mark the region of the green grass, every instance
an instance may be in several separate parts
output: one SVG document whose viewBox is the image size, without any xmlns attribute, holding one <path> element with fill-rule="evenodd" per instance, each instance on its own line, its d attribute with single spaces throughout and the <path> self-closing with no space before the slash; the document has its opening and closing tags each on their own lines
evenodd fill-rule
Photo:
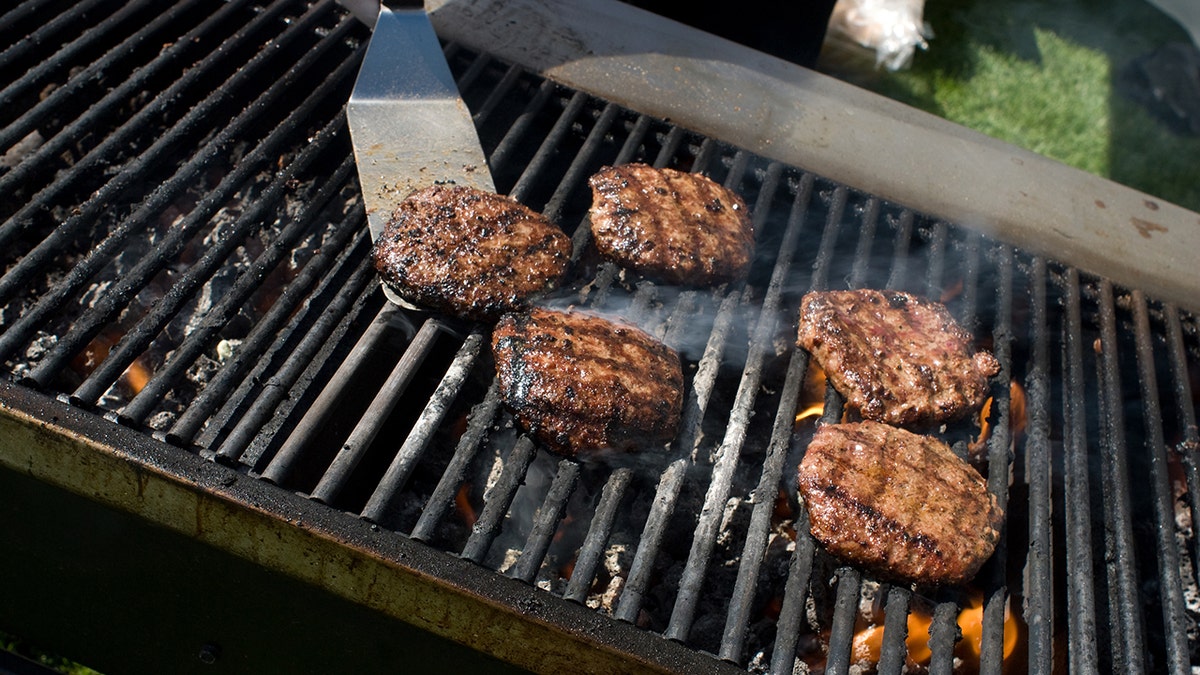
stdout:
<svg viewBox="0 0 1200 675">
<path fill-rule="evenodd" d="M 821 68 L 838 77 L 997 138 L 1200 212 L 1200 172 L 1195 158 L 1200 156 L 1200 137 L 1179 135 L 1126 95 L 1117 83 L 1128 63 L 1169 42 L 1189 40 L 1184 30 L 1144 0 L 1111 0 L 1104 2 L 1045 2 L 1030 0 L 996 3 L 973 0 L 929 0 L 924 15 L 934 32 L 927 51 L 918 51 L 910 69 L 894 73 L 823 61 Z"/>
</svg>

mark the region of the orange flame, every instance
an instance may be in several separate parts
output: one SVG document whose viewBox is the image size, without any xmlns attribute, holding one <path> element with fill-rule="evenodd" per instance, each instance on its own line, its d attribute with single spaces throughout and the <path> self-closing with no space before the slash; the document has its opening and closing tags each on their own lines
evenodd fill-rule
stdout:
<svg viewBox="0 0 1200 675">
<path fill-rule="evenodd" d="M 84 349 L 73 357 L 71 364 L 72 369 L 81 376 L 86 377 L 92 373 L 102 361 L 106 359 L 115 341 L 110 339 L 106 335 L 102 334 L 92 339 Z"/>
<path fill-rule="evenodd" d="M 798 425 L 805 420 L 809 419 L 818 418 L 823 414 L 824 406 L 824 393 L 827 381 L 826 373 L 815 363 L 811 362 L 801 395 L 802 409 L 796 416 L 794 424 Z"/>
<path fill-rule="evenodd" d="M 133 361 L 124 373 L 125 380 L 134 394 L 140 393 L 148 383 L 150 379 L 150 372 L 148 368 L 144 366 L 140 358 Z"/>
<path fill-rule="evenodd" d="M 1027 423 L 1026 400 L 1026 393 L 1022 386 L 1014 380 L 1010 385 L 1010 428 L 1014 436 L 1024 433 Z"/>
<path fill-rule="evenodd" d="M 477 515 L 473 507 L 470 502 L 469 495 L 471 485 L 465 482 L 460 488 L 455 498 L 455 503 L 467 527 L 473 527 L 477 520 Z"/>
<path fill-rule="evenodd" d="M 1010 396 L 1009 407 L 1010 411 L 1009 426 L 1014 438 L 1023 432 L 1027 424 L 1026 405 L 1026 398 L 1024 390 L 1016 380 L 1010 380 Z M 969 449 L 972 455 L 982 453 L 991 434 L 992 424 L 990 420 L 993 398 L 989 397 L 984 403 L 979 414 L 980 428 L 979 437 L 970 443 Z"/>
<path fill-rule="evenodd" d="M 570 579 L 574 572 L 575 567 L 577 563 L 577 556 L 560 567 L 559 574 L 560 578 L 565 579 Z"/>
<path fill-rule="evenodd" d="M 957 651 L 960 658 L 977 668 L 981 651 L 983 627 L 983 604 L 981 598 L 975 597 L 960 612 L 956 620 L 962 635 Z M 927 665 L 932 655 L 929 645 L 932 618 L 927 612 L 913 611 L 907 616 L 907 632 L 906 645 L 909 663 Z M 877 663 L 881 655 L 884 629 L 882 625 L 876 623 L 855 634 L 852 644 L 852 655 L 855 661 Z M 1008 659 L 1015 650 L 1019 637 L 1019 626 L 1016 618 L 1006 605 L 1004 619 L 1002 659 Z"/>
<path fill-rule="evenodd" d="M 928 646 L 929 630 L 933 619 L 925 613 L 913 612 L 907 616 L 907 633 L 906 644 L 909 660 L 915 663 L 924 663 L 931 658 L 932 653 Z M 856 633 L 852 643 L 852 657 L 857 662 L 867 661 L 876 664 L 881 656 L 884 629 L 882 625 L 876 624 Z"/>
<path fill-rule="evenodd" d="M 964 281 L 960 278 L 950 285 L 943 289 L 939 299 L 941 303 L 945 304 L 957 298 L 963 293 L 964 287 Z"/>
<path fill-rule="evenodd" d="M 818 418 L 823 414 L 824 410 L 823 404 L 819 403 L 808 406 L 797 415 L 794 421 L 798 424 L 807 419 Z"/>
<path fill-rule="evenodd" d="M 973 598 L 968 606 L 961 611 L 957 620 L 963 636 L 963 642 L 977 662 L 981 652 L 983 625 L 983 604 L 981 600 Z M 1016 648 L 1019 636 L 1016 618 L 1012 614 L 1010 610 L 1006 605 L 1004 617 L 1003 644 L 1002 653 L 1004 659 L 1008 658 Z"/>
</svg>

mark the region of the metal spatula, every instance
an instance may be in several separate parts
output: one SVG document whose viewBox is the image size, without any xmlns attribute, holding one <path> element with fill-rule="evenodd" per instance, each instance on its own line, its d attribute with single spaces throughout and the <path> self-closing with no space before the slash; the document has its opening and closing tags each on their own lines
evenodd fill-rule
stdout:
<svg viewBox="0 0 1200 675">
<path fill-rule="evenodd" d="M 495 189 L 470 112 L 462 100 L 431 23 L 424 9 L 390 9 L 382 6 L 347 108 L 348 121 L 372 239 L 377 239 L 392 211 L 410 193 L 437 183 L 451 182 L 490 191 Z M 385 286 L 385 292 L 391 301 L 406 305 Z"/>
</svg>

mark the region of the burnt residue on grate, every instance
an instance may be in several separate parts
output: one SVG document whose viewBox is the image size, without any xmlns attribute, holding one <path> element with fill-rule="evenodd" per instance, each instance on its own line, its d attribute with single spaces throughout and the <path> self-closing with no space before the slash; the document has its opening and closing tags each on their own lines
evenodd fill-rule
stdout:
<svg viewBox="0 0 1200 675">
<path fill-rule="evenodd" d="M 868 663 L 882 672 L 1053 672 L 1061 669 L 1186 672 L 1199 661 L 1200 578 L 1193 524 L 1200 515 L 1196 393 L 1200 388 L 1200 341 L 1196 317 L 1096 276 L 821 177 L 819 168 L 785 166 L 560 85 L 461 45 L 445 50 L 478 127 L 498 188 L 547 215 L 574 238 L 571 276 L 546 304 L 574 305 L 635 322 L 679 350 L 685 362 L 686 398 L 680 434 L 661 452 L 575 461 L 551 455 L 519 432 L 498 399 L 486 327 L 388 305 L 378 288 L 343 112 L 368 33 L 331 2 L 129 3 L 92 0 L 67 6 L 50 21 L 29 2 L 0 15 L 0 194 L 0 355 L 6 377 L 260 479 L 545 590 L 547 602 L 575 602 L 755 672 L 845 671 Z M 985 415 L 938 431 L 983 473 L 1009 518 L 997 553 L 968 587 L 932 591 L 886 584 L 828 557 L 807 534 L 807 517 L 794 489 L 795 468 L 817 423 L 839 420 L 843 401 L 793 339 L 800 298 L 808 289 L 899 288 L 940 300 L 1002 362 Z M 604 165 L 635 161 L 703 173 L 744 195 L 753 212 L 759 254 L 748 280 L 716 288 L 677 288 L 645 282 L 597 258 L 589 242 L 587 177 Z"/>
<path fill-rule="evenodd" d="M 146 10 L 109 31 L 55 32 L 41 45 L 45 66 L 4 90 L 41 92 L 4 130 L 4 139 L 22 139 L 10 153 L 14 165 L 0 176 L 4 192 L 25 197 L 25 201 L 6 200 L 0 232 L 6 258 L 0 293 L 5 309 L 0 352 L 21 382 L 66 394 L 77 404 L 108 411 L 132 423 L 165 430 L 217 372 L 235 363 L 248 368 L 246 342 L 256 340 L 254 355 L 261 355 L 304 301 L 304 294 L 340 270 L 344 280 L 351 272 L 337 256 L 364 246 L 356 220 L 361 219 L 340 103 L 353 82 L 363 28 L 344 17 L 333 3 L 256 5 L 233 2 L 206 16 L 193 3 L 182 3 L 161 14 Z M 133 10 L 122 3 L 100 27 Z M 94 62 L 72 60 L 94 51 L 102 55 Z"/>
</svg>

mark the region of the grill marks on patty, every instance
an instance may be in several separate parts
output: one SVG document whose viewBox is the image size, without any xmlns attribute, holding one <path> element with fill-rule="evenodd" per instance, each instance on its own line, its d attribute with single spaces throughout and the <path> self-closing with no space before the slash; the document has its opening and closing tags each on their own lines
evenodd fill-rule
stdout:
<svg viewBox="0 0 1200 675">
<path fill-rule="evenodd" d="M 754 253 L 754 233 L 746 204 L 738 194 L 701 175 L 666 168 L 657 169 L 644 164 L 628 164 L 615 167 L 605 167 L 589 179 L 593 197 L 590 219 L 596 249 L 607 259 L 647 277 L 673 284 L 697 286 L 718 284 L 743 278 L 748 272 Z"/>
<path fill-rule="evenodd" d="M 884 578 L 935 585 L 962 583 L 971 579 L 996 548 L 1004 515 L 982 477 L 939 440 L 880 423 L 826 424 L 818 429 L 798 470 L 798 486 L 808 508 L 812 535 L 834 556 L 875 572 Z"/>
<path fill-rule="evenodd" d="M 437 185 L 416 192 L 401 203 L 374 245 L 373 262 L 384 281 L 402 298 L 419 306 L 474 320 L 493 320 L 501 314 L 521 307 L 531 298 L 553 288 L 566 273 L 571 251 L 570 239 L 549 220 L 511 198 L 463 186 Z"/>
<path fill-rule="evenodd" d="M 930 425 L 957 419 L 981 407 L 988 393 L 988 379 L 999 372 L 999 364 L 989 352 L 973 352 L 971 335 L 958 324 L 943 305 L 900 291 L 853 290 L 809 293 L 802 298 L 797 344 L 810 352 L 825 371 L 832 385 L 863 418 L 897 425 Z"/>
<path fill-rule="evenodd" d="M 632 451 L 664 444 L 675 436 L 680 419 L 683 399 L 683 375 L 678 353 L 637 328 L 578 312 L 563 312 L 535 309 L 527 313 L 505 314 L 493 332 L 492 344 L 500 393 L 520 426 L 551 449 L 567 456 L 584 455 L 603 450 Z"/>
</svg>

